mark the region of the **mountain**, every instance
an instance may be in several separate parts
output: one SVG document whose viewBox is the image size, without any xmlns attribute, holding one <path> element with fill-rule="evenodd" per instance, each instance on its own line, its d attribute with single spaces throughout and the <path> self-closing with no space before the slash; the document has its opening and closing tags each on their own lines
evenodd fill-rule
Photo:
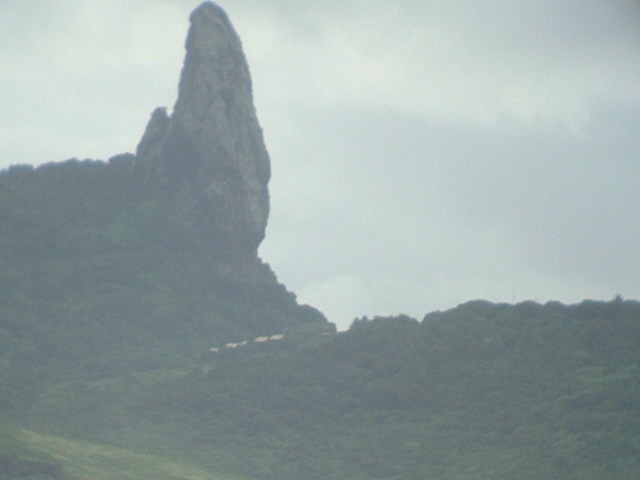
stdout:
<svg viewBox="0 0 640 480">
<path fill-rule="evenodd" d="M 164 109 L 155 109 L 135 153 L 119 154 L 107 161 L 73 160 L 38 167 L 14 166 L 0 173 L 0 386 L 0 407 L 22 410 L 46 386 L 63 378 L 183 366 L 216 345 L 264 335 L 281 334 L 285 328 L 312 323 L 334 330 L 318 310 L 298 304 L 294 295 L 279 283 L 268 265 L 261 261 L 256 250 L 264 235 L 269 209 L 269 158 L 253 105 L 250 75 L 239 39 L 223 10 L 207 1 L 192 13 L 178 98 L 170 116 Z"/>
<path fill-rule="evenodd" d="M 268 181 L 270 176 L 270 162 L 253 104 L 251 79 L 240 40 L 222 9 L 209 1 L 199 6 L 191 15 L 191 24 L 186 43 L 186 55 L 179 85 L 179 95 L 170 117 L 163 108 L 155 110 L 137 149 L 137 161 L 150 170 L 156 183 L 167 189 L 172 197 L 172 212 L 216 262 L 229 265 L 237 271 L 251 273 L 256 263 L 257 248 L 264 236 L 269 209 Z"/>
<path fill-rule="evenodd" d="M 405 316 L 356 319 L 349 331 L 338 333 L 317 309 L 299 304 L 256 253 L 268 218 L 269 159 L 253 106 L 249 72 L 238 37 L 222 9 L 207 1 L 192 13 L 178 98 L 172 111 L 155 109 L 135 153 L 117 155 L 107 161 L 73 160 L 37 167 L 13 166 L 0 175 L 0 479 L 227 478 L 337 480 L 537 480 L 543 478 L 629 480 L 640 471 L 640 303 L 618 297 L 609 302 L 497 304 L 475 300 L 448 311 L 427 314 L 421 321 Z"/>
</svg>

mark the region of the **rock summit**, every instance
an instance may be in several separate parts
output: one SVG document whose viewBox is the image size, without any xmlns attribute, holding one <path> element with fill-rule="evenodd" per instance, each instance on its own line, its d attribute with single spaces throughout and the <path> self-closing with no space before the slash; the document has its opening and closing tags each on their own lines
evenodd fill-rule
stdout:
<svg viewBox="0 0 640 480">
<path fill-rule="evenodd" d="M 269 209 L 268 183 L 270 176 L 270 161 L 253 103 L 251 78 L 240 40 L 224 11 L 212 2 L 205 2 L 192 12 L 186 44 L 186 54 L 179 84 L 178 97 L 170 116 L 163 107 L 154 111 L 137 148 L 137 164 L 148 166 L 173 195 L 175 211 L 183 223 L 220 263 L 247 270 L 258 261 L 257 248 L 264 237 Z"/>
</svg>

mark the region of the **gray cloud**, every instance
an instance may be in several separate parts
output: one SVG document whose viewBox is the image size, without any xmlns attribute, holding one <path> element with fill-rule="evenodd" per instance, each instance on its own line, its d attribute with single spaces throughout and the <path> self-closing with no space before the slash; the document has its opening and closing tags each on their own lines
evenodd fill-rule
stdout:
<svg viewBox="0 0 640 480">
<path fill-rule="evenodd" d="M 640 121 L 640 56 L 640 11 L 635 1 L 465 1 L 313 2 L 238 0 L 224 5 L 242 38 L 252 70 L 257 107 L 273 162 L 271 222 L 261 252 L 287 286 L 345 327 L 354 316 L 405 312 L 417 316 L 474 298 L 508 301 L 525 299 L 577 301 L 583 298 L 640 297 L 636 279 L 640 266 L 640 223 L 636 210 L 640 180 Z M 2 51 L 0 61 L 10 67 L 0 81 L 2 99 L 0 165 L 19 162 L 37 163 L 74 156 L 101 157 L 133 149 L 153 107 L 174 103 L 188 14 L 198 1 L 69 0 L 62 2 L 35 0 L 31 2 L 6 2 L 0 7 Z"/>
</svg>

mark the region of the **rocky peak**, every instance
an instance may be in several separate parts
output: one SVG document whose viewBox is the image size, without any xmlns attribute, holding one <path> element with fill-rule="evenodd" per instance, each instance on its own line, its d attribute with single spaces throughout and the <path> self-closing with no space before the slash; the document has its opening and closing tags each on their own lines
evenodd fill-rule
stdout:
<svg viewBox="0 0 640 480">
<path fill-rule="evenodd" d="M 221 263 L 244 268 L 257 261 L 257 248 L 264 236 L 269 209 L 268 182 L 270 175 L 270 162 L 253 104 L 251 78 L 240 40 L 224 11 L 212 2 L 204 2 L 190 16 L 191 23 L 186 42 L 186 55 L 180 79 L 178 97 L 171 116 L 163 108 L 155 109 L 137 149 L 138 161 L 150 167 L 175 194 L 176 212 L 182 221 Z"/>
</svg>

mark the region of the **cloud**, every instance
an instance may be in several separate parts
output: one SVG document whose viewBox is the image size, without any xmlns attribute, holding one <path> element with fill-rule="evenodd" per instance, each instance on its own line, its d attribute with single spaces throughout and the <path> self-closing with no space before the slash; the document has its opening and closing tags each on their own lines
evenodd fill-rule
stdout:
<svg viewBox="0 0 640 480">
<path fill-rule="evenodd" d="M 267 15 L 268 21 L 247 21 L 249 48 L 260 70 L 263 56 L 270 58 L 264 65 L 287 80 L 287 89 L 276 83 L 265 95 L 284 103 L 290 102 L 363 108 L 371 104 L 447 122 L 493 126 L 518 122 L 530 127 L 560 128 L 578 133 L 587 122 L 589 105 L 604 96 L 617 95 L 638 101 L 640 97 L 632 79 L 639 73 L 633 20 L 610 6 L 605 8 L 597 2 L 574 2 L 559 6 L 554 2 L 460 2 L 445 7 L 435 2 L 387 2 L 375 4 L 360 2 L 337 5 L 330 8 L 309 8 L 309 1 L 286 16 Z M 261 70 L 261 76 L 269 77 L 274 74 Z"/>
</svg>

